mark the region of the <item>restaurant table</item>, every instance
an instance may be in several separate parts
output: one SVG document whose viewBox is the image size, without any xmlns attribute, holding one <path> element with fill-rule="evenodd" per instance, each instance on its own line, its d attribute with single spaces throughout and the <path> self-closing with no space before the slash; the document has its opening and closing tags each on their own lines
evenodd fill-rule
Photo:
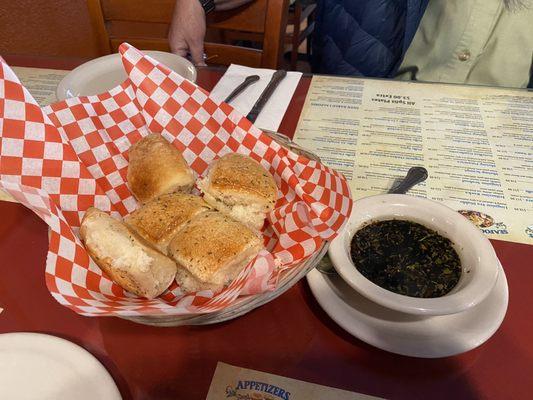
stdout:
<svg viewBox="0 0 533 400">
<path fill-rule="evenodd" d="M 419 359 L 391 354 L 368 345 L 350 335 L 333 322 L 317 303 L 304 279 L 277 299 L 237 319 L 215 325 L 160 328 L 141 325 L 115 317 L 83 317 L 56 302 L 45 287 L 44 273 L 47 248 L 47 226 L 33 213 L 19 204 L 0 201 L 0 307 L 5 309 L 0 315 L 0 332 L 41 332 L 65 338 L 84 347 L 100 360 L 112 375 L 124 399 L 205 399 L 217 362 L 221 361 L 238 366 L 390 399 L 522 399 L 531 398 L 533 389 L 533 314 L 531 310 L 533 283 L 533 246 L 497 241 L 492 242 L 504 268 L 508 280 L 510 296 L 507 314 L 499 330 L 482 346 L 461 355 L 439 359 Z M 303 76 L 279 130 L 291 137 L 294 133 L 310 81 L 310 76 Z M 71 69 L 83 60 L 5 56 L 6 61 L 13 66 Z M 222 75 L 222 69 L 199 68 L 198 85 L 210 90 Z"/>
</svg>

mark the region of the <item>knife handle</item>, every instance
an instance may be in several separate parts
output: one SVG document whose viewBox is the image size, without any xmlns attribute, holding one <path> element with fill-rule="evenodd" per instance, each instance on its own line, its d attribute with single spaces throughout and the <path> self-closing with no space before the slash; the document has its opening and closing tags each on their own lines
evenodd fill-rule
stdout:
<svg viewBox="0 0 533 400">
<path fill-rule="evenodd" d="M 247 117 L 252 123 L 256 120 L 258 115 L 273 93 L 281 81 L 286 77 L 287 71 L 283 70 L 277 70 L 272 76 L 270 81 L 265 89 L 257 101 L 252 108 Z"/>
<path fill-rule="evenodd" d="M 241 93 L 245 89 L 250 85 L 255 82 L 259 80 L 261 78 L 257 75 L 250 75 L 245 78 L 243 82 L 236 87 L 226 98 L 223 102 L 228 103 Z"/>
</svg>

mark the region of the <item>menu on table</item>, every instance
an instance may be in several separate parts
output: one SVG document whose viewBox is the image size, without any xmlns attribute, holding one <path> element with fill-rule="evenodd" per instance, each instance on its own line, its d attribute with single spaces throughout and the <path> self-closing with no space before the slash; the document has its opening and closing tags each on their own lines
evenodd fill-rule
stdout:
<svg viewBox="0 0 533 400">
<path fill-rule="evenodd" d="M 70 71 L 62 70 L 36 68 L 18 67 L 12 67 L 13 70 L 21 81 L 21 82 L 30 92 L 41 107 L 48 105 L 53 102 L 57 101 L 56 96 L 56 89 L 59 83 Z"/>
<path fill-rule="evenodd" d="M 241 399 L 288 400 L 294 399 L 317 400 L 327 400 L 331 399 L 342 400 L 370 400 L 379 398 L 371 396 L 310 383 L 244 368 L 237 367 L 219 362 L 212 380 L 206 400 L 233 399 L 237 400 Z"/>
<path fill-rule="evenodd" d="M 325 164 L 340 171 L 348 178 L 354 199 L 386 192 L 396 178 L 403 177 L 410 167 L 420 165 L 428 168 L 429 176 L 426 182 L 413 188 L 410 193 L 439 201 L 467 216 L 490 238 L 533 244 L 533 92 L 525 90 L 352 78 L 315 76 L 312 81 L 294 138 L 296 142 L 319 155 Z"/>
</svg>

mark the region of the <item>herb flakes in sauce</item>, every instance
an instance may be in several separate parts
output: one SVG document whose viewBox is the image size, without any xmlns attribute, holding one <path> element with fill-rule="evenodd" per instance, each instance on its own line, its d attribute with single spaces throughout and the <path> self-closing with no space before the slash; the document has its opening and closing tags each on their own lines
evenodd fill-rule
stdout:
<svg viewBox="0 0 533 400">
<path fill-rule="evenodd" d="M 351 256 L 354 264 L 361 274 L 374 283 L 383 288 L 399 294 L 413 297 L 430 298 L 443 296 L 453 289 L 459 280 L 462 268 L 459 257 L 450 240 L 420 224 L 409 221 L 399 220 L 388 220 L 373 223 L 357 231 L 351 241 Z"/>
</svg>

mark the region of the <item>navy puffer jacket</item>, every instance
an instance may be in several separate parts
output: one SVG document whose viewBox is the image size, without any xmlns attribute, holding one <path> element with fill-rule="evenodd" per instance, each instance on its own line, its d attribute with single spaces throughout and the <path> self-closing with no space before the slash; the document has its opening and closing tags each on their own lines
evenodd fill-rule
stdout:
<svg viewBox="0 0 533 400">
<path fill-rule="evenodd" d="M 404 55 L 414 36 L 429 0 L 317 0 L 317 6 L 316 24 L 313 45 L 313 57 L 312 61 L 314 72 L 341 75 L 351 75 L 375 77 L 392 77 L 400 65 Z"/>
</svg>

